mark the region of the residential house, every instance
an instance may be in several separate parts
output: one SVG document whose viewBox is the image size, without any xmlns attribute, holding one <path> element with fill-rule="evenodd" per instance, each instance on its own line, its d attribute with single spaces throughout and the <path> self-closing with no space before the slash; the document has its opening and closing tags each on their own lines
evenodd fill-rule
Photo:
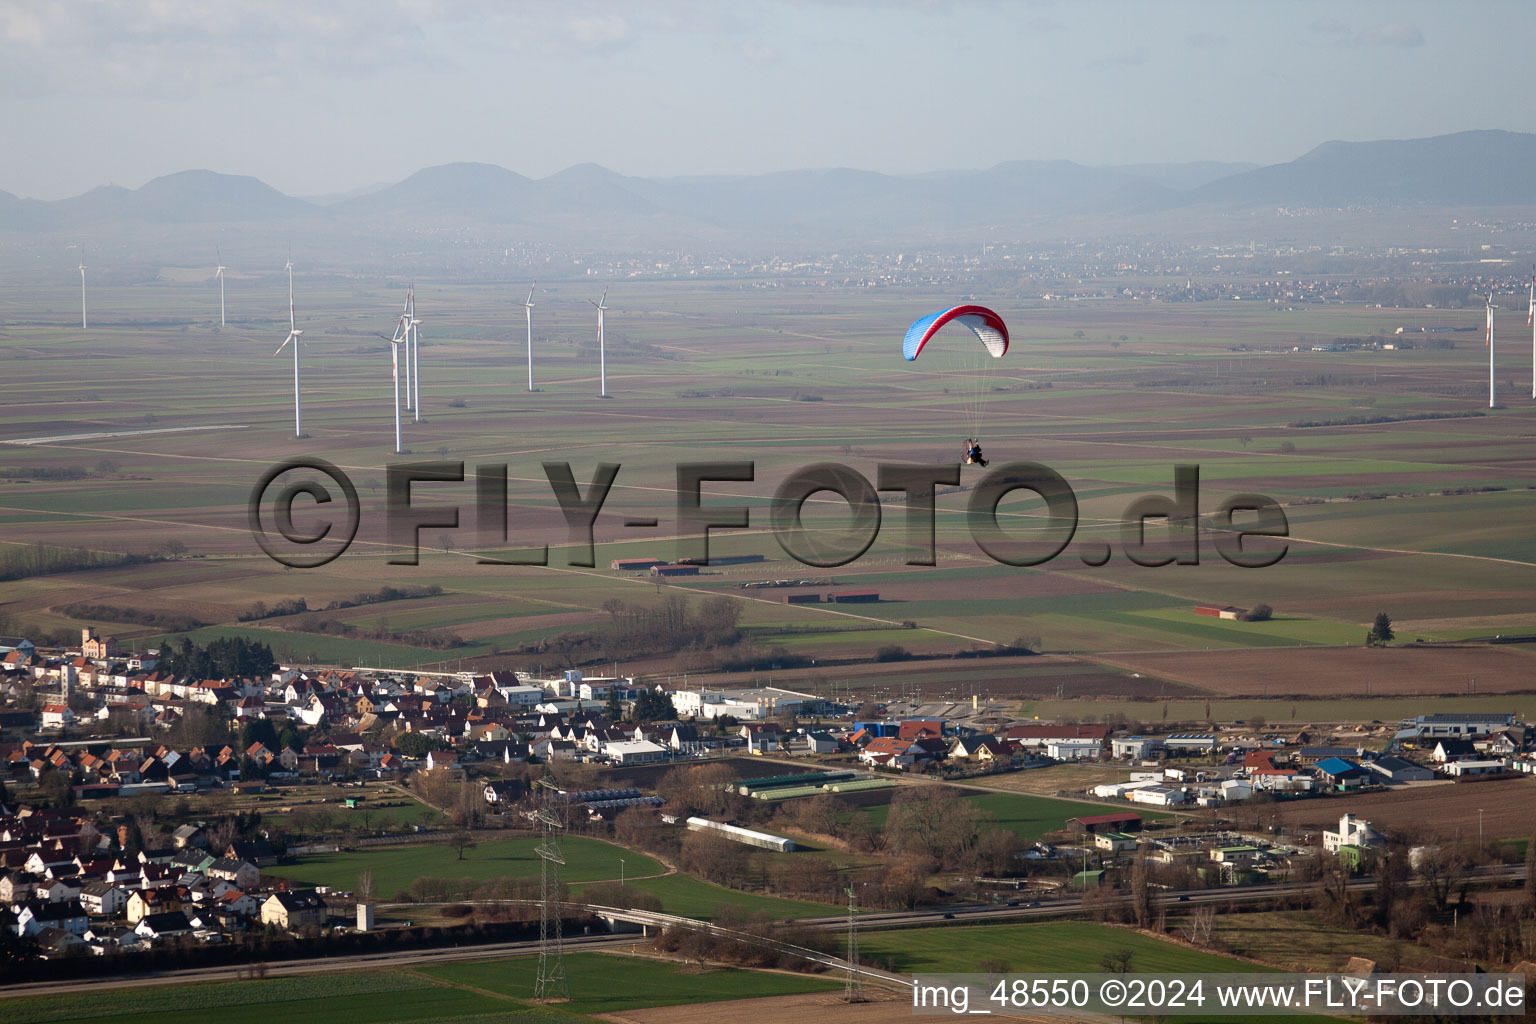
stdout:
<svg viewBox="0 0 1536 1024">
<path fill-rule="evenodd" d="M 16 911 L 16 934 L 23 937 L 36 935 L 42 928 L 55 927 L 82 936 L 89 926 L 89 919 L 81 903 L 77 899 L 57 903 L 46 903 L 26 904 Z"/>
<path fill-rule="evenodd" d="M 306 927 L 319 927 L 325 923 L 327 910 L 325 901 L 316 893 L 308 891 L 282 891 L 271 895 L 261 904 L 260 919 L 262 924 L 280 927 L 290 931 L 297 931 Z"/>
<path fill-rule="evenodd" d="M 913 763 L 916 759 L 915 741 L 902 740 L 894 736 L 880 736 L 870 740 L 859 754 L 859 759 L 864 763 L 873 767 L 882 767 L 903 768 Z"/>
<path fill-rule="evenodd" d="M 224 858 L 247 861 L 259 867 L 268 867 L 276 864 L 277 858 L 275 852 L 267 841 L 260 839 L 231 842 L 223 852 Z"/>
<path fill-rule="evenodd" d="M 1474 759 L 1479 756 L 1474 744 L 1470 740 L 1460 739 L 1444 739 L 1437 742 L 1432 755 L 1433 760 L 1438 764 L 1445 764 L 1453 761 Z"/>
<path fill-rule="evenodd" d="M 189 893 L 179 886 L 170 885 L 153 888 L 136 890 L 129 897 L 125 906 L 125 918 L 131 924 L 135 924 L 144 917 L 154 914 L 180 910 L 184 907 Z"/>
<path fill-rule="evenodd" d="M 228 882 L 240 889 L 248 891 L 257 887 L 261 880 L 261 871 L 257 866 L 249 861 L 233 858 L 221 858 L 210 865 L 206 871 L 207 877 Z"/>
<path fill-rule="evenodd" d="M 191 933 L 194 929 L 189 917 L 183 910 L 174 910 L 147 915 L 136 922 L 134 930 L 140 937 L 153 941 L 177 937 Z"/>
</svg>

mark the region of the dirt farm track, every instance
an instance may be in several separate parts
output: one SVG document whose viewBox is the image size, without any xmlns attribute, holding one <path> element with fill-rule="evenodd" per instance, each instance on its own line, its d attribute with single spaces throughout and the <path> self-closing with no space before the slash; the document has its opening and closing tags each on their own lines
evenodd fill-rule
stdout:
<svg viewBox="0 0 1536 1024">
<path fill-rule="evenodd" d="M 1457 696 L 1536 692 L 1536 644 L 1460 645 L 1407 645 L 1387 648 L 1339 647 L 1198 651 L 1095 656 L 1094 661 L 1228 696 L 1282 698 L 1424 696 Z"/>
</svg>

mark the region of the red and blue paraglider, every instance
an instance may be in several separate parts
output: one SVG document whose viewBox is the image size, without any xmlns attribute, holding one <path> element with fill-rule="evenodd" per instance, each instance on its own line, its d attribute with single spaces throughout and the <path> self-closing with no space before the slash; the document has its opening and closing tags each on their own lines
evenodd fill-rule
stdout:
<svg viewBox="0 0 1536 1024">
<path fill-rule="evenodd" d="M 971 395 L 972 433 L 979 435 L 981 411 L 986 392 L 989 388 L 987 369 L 993 359 L 1001 358 L 1008 351 L 1009 337 L 1007 325 L 995 311 L 979 305 L 961 304 L 925 316 L 910 324 L 903 341 L 903 357 L 913 362 L 936 335 L 950 324 L 959 324 L 969 329 L 981 343 L 982 350 L 971 349 L 974 358 L 963 357 L 958 361 L 964 365 Z M 979 437 L 967 437 L 965 444 L 965 460 L 967 464 L 988 465 L 981 451 Z"/>
</svg>

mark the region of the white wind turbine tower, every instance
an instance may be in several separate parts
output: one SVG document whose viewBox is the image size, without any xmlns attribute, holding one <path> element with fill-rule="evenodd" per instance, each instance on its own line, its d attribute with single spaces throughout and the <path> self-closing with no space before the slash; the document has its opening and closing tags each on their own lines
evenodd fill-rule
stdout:
<svg viewBox="0 0 1536 1024">
<path fill-rule="evenodd" d="M 527 321 L 527 350 L 528 372 L 528 392 L 534 392 L 532 361 L 532 310 L 536 304 L 532 301 L 536 285 L 536 279 L 531 286 L 527 299 L 524 304 Z M 1533 382 L 1533 396 L 1536 396 L 1536 382 Z"/>
<path fill-rule="evenodd" d="M 1492 289 L 1490 289 L 1487 301 L 1486 316 L 1486 336 L 1485 343 L 1489 353 L 1489 409 L 1496 408 L 1495 355 L 1495 307 L 1492 301 Z"/>
<path fill-rule="evenodd" d="M 597 302 L 587 299 L 598 311 L 598 337 L 600 352 L 600 397 L 607 398 L 606 381 L 605 334 L 606 287 L 601 298 Z"/>
<path fill-rule="evenodd" d="M 221 319 L 221 327 L 225 326 L 225 301 L 223 273 L 227 269 L 222 263 L 222 257 L 216 245 L 217 266 L 216 277 L 219 281 L 220 289 Z"/>
<path fill-rule="evenodd" d="M 405 336 L 402 332 L 403 316 L 397 326 L 393 337 L 387 338 L 391 346 L 393 378 L 394 402 L 395 454 L 403 454 L 400 396 L 400 350 L 405 341 Z M 380 338 L 386 338 L 381 333 Z"/>
<path fill-rule="evenodd" d="M 1530 293 L 1528 309 L 1528 325 L 1532 327 L 1533 361 L 1533 376 L 1532 397 L 1536 400 L 1536 266 L 1534 266 L 1530 284 Z"/>
<path fill-rule="evenodd" d="M 411 317 L 413 302 L 413 286 L 408 286 L 407 296 L 402 308 L 400 323 L 406 348 L 405 357 L 405 408 L 409 410 L 413 409 L 412 392 L 412 379 L 409 342 L 410 334 L 409 321 Z"/>
<path fill-rule="evenodd" d="M 84 262 L 85 244 L 82 240 L 81 244 L 78 270 L 80 274 L 81 284 L 82 315 L 81 322 L 82 329 L 87 328 L 86 291 L 86 277 L 85 272 L 87 268 Z"/>
<path fill-rule="evenodd" d="M 294 310 L 292 265 L 291 258 L 286 265 L 289 282 L 290 306 L 290 331 L 287 338 L 274 354 L 275 357 L 292 342 L 293 346 L 295 403 L 295 436 L 303 439 L 300 385 L 300 359 L 299 354 L 301 330 L 297 329 Z"/>
<path fill-rule="evenodd" d="M 420 423 L 421 415 L 419 389 L 419 326 L 421 322 L 414 314 L 414 288 L 412 284 L 408 297 L 407 335 L 406 344 L 408 408 L 412 409 L 415 421 Z"/>
</svg>

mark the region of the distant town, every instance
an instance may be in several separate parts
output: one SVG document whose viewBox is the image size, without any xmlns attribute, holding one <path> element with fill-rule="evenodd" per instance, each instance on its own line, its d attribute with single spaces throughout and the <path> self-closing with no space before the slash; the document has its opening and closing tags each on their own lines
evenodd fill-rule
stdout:
<svg viewBox="0 0 1536 1024">
<path fill-rule="evenodd" d="M 1480 783 L 1536 773 L 1532 730 L 1512 714 L 1442 712 L 1347 727 L 1248 722 L 1173 723 L 1162 729 L 1015 717 L 991 701 L 853 705 L 770 685 L 701 689 L 570 670 L 547 678 L 509 671 L 435 672 L 277 665 L 263 647 L 238 640 L 131 654 L 87 628 L 77 648 L 41 648 L 20 637 L 0 638 L 0 747 L 7 764 L 0 801 L 0 933 L 12 963 L 124 954 L 202 944 L 269 957 L 273 940 L 329 941 L 339 934 L 411 930 L 412 922 L 375 916 L 375 903 L 409 904 L 433 888 L 429 878 L 398 894 L 381 891 L 369 870 L 348 886 L 302 885 L 307 857 L 411 843 L 438 849 L 445 875 L 479 840 L 537 829 L 537 778 L 553 776 L 571 831 L 666 850 L 727 887 L 775 889 L 749 877 L 730 848 L 790 852 L 808 836 L 831 835 L 868 854 L 925 847 L 929 867 L 955 870 L 956 891 L 897 885 L 902 862 L 870 875 L 870 904 L 912 907 L 939 901 L 1029 909 L 1067 897 L 1108 914 L 1118 891 L 1145 928 L 1151 884 L 1165 901 L 1186 890 L 1253 889 L 1387 870 L 1389 831 L 1346 809 L 1332 829 L 1285 828 L 1271 812 L 1297 801 L 1413 789 L 1472 799 Z M 1058 771 L 1103 767 L 1105 782 L 1075 788 L 1033 840 L 965 818 L 933 825 L 970 834 L 920 836 L 898 809 L 952 789 L 917 784 Z M 1467 863 L 1428 842 L 1396 852 L 1446 900 L 1473 881 L 1510 881 L 1519 867 Z M 243 663 L 261 670 L 206 675 L 179 670 Z M 873 808 L 886 814 L 880 839 L 869 835 Z"/>
</svg>

